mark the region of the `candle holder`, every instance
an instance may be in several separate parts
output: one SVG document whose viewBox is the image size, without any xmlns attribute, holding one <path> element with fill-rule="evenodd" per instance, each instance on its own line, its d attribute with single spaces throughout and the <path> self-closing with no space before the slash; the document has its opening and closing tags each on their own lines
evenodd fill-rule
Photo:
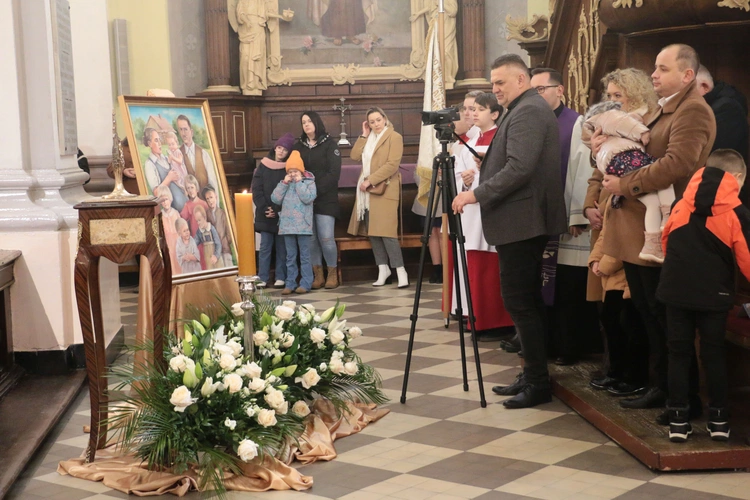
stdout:
<svg viewBox="0 0 750 500">
<path fill-rule="evenodd" d="M 102 196 L 101 199 L 106 200 L 120 200 L 132 198 L 136 198 L 138 195 L 130 193 L 125 189 L 123 182 L 123 172 L 125 168 L 125 162 L 122 147 L 117 133 L 116 126 L 115 112 L 113 110 L 112 119 L 113 134 L 112 163 L 112 170 L 114 174 L 115 182 L 115 187 L 111 194 Z"/>
<path fill-rule="evenodd" d="M 250 356 L 250 362 L 255 362 L 253 332 L 253 314 L 255 307 L 252 299 L 256 291 L 256 283 L 259 279 L 258 276 L 240 276 L 235 280 L 239 285 L 239 290 L 242 302 L 241 301 L 240 306 L 244 312 L 244 332 L 243 337 L 245 350 Z"/>
<path fill-rule="evenodd" d="M 340 138 L 337 145 L 351 145 L 347 138 L 345 116 L 346 111 L 352 109 L 352 106 L 345 104 L 345 97 L 340 97 L 339 99 L 341 103 L 332 105 L 334 110 L 340 111 L 341 115 L 341 120 L 340 124 L 341 128 Z"/>
</svg>

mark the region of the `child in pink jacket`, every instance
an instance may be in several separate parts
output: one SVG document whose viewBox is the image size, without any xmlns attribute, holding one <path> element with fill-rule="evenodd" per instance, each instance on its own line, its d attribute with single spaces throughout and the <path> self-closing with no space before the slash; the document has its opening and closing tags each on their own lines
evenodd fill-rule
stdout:
<svg viewBox="0 0 750 500">
<path fill-rule="evenodd" d="M 607 138 L 596 157 L 597 168 L 604 174 L 621 177 L 654 162 L 655 158 L 647 154 L 644 147 L 649 142 L 650 136 L 649 130 L 643 122 L 642 114 L 638 111 L 627 113 L 620 109 L 621 104 L 612 100 L 592 105 L 586 114 L 582 134 L 583 141 L 588 144 L 594 131 L 599 127 Z M 664 258 L 661 246 L 661 232 L 670 214 L 671 206 L 675 199 L 674 187 L 670 186 L 665 189 L 643 195 L 638 200 L 646 206 L 645 225 L 645 239 L 644 246 L 639 255 L 640 259 L 661 264 Z M 622 196 L 613 196 L 613 208 L 620 208 L 622 201 Z"/>
</svg>

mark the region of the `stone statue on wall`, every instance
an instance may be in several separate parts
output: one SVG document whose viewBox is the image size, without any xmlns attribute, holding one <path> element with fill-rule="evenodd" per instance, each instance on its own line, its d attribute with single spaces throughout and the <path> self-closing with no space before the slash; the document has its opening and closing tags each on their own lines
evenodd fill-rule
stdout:
<svg viewBox="0 0 750 500">
<path fill-rule="evenodd" d="M 458 5 L 457 0 L 444 0 L 444 7 L 445 11 L 444 22 L 444 45 L 445 59 L 442 63 L 446 89 L 452 89 L 456 80 L 456 76 L 458 69 L 458 56 L 456 36 L 456 17 L 458 13 Z M 416 0 L 413 4 L 413 13 L 410 17 L 411 24 L 423 22 L 419 19 L 424 15 L 429 27 L 427 37 L 432 36 L 431 29 L 437 29 L 437 21 L 439 13 L 439 0 Z M 415 3 L 421 3 L 416 10 L 414 7 Z M 429 39 L 425 45 L 429 45 Z"/>
<path fill-rule="evenodd" d="M 284 11 L 282 15 L 278 15 L 278 0 L 228 0 L 229 22 L 238 34 L 240 43 L 240 87 L 244 95 L 262 95 L 262 91 L 267 88 L 267 72 L 268 62 L 267 55 L 266 30 L 274 31 L 278 29 L 278 20 L 290 21 L 293 17 L 294 12 L 288 9 Z"/>
</svg>

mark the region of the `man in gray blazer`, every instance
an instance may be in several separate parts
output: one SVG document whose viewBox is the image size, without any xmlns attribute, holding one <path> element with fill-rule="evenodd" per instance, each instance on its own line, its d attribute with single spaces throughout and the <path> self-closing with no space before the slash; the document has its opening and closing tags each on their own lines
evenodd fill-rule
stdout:
<svg viewBox="0 0 750 500">
<path fill-rule="evenodd" d="M 454 213 L 461 213 L 465 204 L 480 203 L 484 234 L 488 243 L 495 245 L 499 256 L 502 297 L 520 335 L 525 363 L 524 370 L 511 385 L 493 387 L 493 393 L 515 396 L 503 402 L 505 408 L 523 408 L 549 402 L 551 395 L 546 355 L 545 309 L 541 294 L 543 251 L 550 236 L 556 236 L 568 230 L 560 172 L 559 132 L 556 117 L 546 102 L 530 84 L 529 69 L 519 55 L 509 54 L 494 60 L 491 73 L 493 92 L 507 111 L 480 167 L 480 182 L 476 190 L 459 193 L 453 202 Z"/>
</svg>

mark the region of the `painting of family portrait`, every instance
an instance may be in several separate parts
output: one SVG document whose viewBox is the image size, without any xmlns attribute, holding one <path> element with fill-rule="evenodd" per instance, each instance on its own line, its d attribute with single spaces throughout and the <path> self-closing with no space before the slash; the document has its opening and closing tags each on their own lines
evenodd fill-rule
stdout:
<svg viewBox="0 0 750 500">
<path fill-rule="evenodd" d="M 173 277 L 202 276 L 236 267 L 237 259 L 234 214 L 210 117 L 207 101 L 200 99 L 152 98 L 121 96 L 120 101 L 126 124 L 140 194 L 156 196 L 160 204 L 163 224 L 171 261 Z"/>
</svg>

